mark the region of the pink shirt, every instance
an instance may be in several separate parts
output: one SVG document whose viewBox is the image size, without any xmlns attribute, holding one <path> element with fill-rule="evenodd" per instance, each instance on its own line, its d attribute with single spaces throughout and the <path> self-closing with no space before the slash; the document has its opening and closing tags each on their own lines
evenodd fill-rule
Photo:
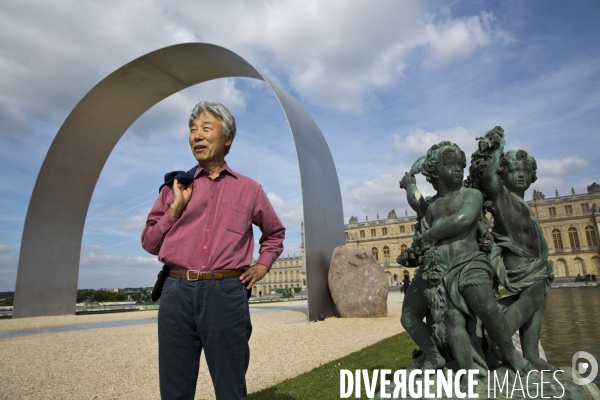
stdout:
<svg viewBox="0 0 600 400">
<path fill-rule="evenodd" d="M 282 252 L 285 229 L 276 214 L 261 186 L 251 179 L 233 171 L 225 164 L 218 177 L 211 179 L 207 171 L 199 165 L 195 173 L 191 198 L 179 219 L 173 219 L 167 211 L 174 200 L 172 188 L 168 186 L 163 187 L 147 218 L 146 226 L 142 233 L 142 247 L 151 254 L 156 254 L 161 262 L 175 268 L 187 270 L 210 270 L 237 269 L 251 264 L 254 246 L 252 222 L 262 230 L 258 262 L 270 268 Z"/>
</svg>

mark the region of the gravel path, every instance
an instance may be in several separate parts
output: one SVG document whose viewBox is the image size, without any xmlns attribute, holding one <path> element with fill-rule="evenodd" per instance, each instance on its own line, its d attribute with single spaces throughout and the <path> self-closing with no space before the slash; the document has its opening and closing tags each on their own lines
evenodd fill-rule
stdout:
<svg viewBox="0 0 600 400">
<path fill-rule="evenodd" d="M 159 399 L 157 364 L 157 324 L 143 324 L 116 327 L 80 330 L 0 339 L 0 375 L 3 381 L 0 387 L 0 399 Z M 248 391 L 253 392 L 273 385 L 365 347 L 402 331 L 399 321 L 403 295 L 393 290 L 388 297 L 388 317 L 371 319 L 344 319 L 330 318 L 321 322 L 306 323 L 305 301 L 251 305 L 253 332 L 250 342 L 251 360 L 247 375 Z M 75 316 L 46 317 L 0 320 L 0 332 L 110 321 L 156 318 L 157 311 Z M 204 358 L 202 357 L 196 399 L 214 399 L 212 385 Z"/>
</svg>

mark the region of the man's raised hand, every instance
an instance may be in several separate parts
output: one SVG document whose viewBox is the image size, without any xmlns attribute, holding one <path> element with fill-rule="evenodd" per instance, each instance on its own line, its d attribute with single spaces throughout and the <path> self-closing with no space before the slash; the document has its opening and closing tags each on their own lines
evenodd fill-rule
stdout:
<svg viewBox="0 0 600 400">
<path fill-rule="evenodd" d="M 187 186 L 182 184 L 176 178 L 173 183 L 173 188 L 174 200 L 169 209 L 169 213 L 172 217 L 176 219 L 180 217 L 183 211 L 190 200 L 192 195 L 192 183 L 188 184 Z"/>
</svg>

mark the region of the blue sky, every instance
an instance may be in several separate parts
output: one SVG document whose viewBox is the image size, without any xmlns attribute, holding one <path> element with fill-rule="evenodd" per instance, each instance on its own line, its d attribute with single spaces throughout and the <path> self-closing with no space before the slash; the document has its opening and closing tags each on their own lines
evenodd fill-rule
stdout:
<svg viewBox="0 0 600 400">
<path fill-rule="evenodd" d="M 529 199 L 534 188 L 548 195 L 586 192 L 586 185 L 600 181 L 598 154 L 600 117 L 600 2 L 592 0 L 556 1 L 269 1 L 179 1 L 176 7 L 167 1 L 93 2 L 59 1 L 0 2 L 0 206 L 0 291 L 14 290 L 21 237 L 29 199 L 43 159 L 58 129 L 78 101 L 101 79 L 131 60 L 165 46 L 187 42 L 206 42 L 223 46 L 239 54 L 297 98 L 313 116 L 329 144 L 339 176 L 346 222 L 351 215 L 384 218 L 392 208 L 401 216 L 409 207 L 397 183 L 406 169 L 434 143 L 444 140 L 456 141 L 468 155 L 475 150 L 475 138 L 498 124 L 505 129 L 508 148 L 524 148 L 538 160 L 538 180 L 525 196 Z M 194 86 L 159 103 L 134 123 L 114 149 L 100 177 L 91 202 L 83 238 L 79 288 L 151 286 L 161 265 L 140 247 L 139 236 L 165 171 L 190 168 L 195 164 L 187 143 L 187 117 L 195 102 L 206 99 L 223 102 L 237 115 L 238 133 L 227 160 L 232 168 L 261 182 L 288 229 L 284 255 L 298 254 L 302 213 L 299 174 L 292 140 L 283 113 L 265 83 L 246 79 L 223 79 Z M 433 189 L 420 179 L 421 190 L 432 195 Z"/>
</svg>

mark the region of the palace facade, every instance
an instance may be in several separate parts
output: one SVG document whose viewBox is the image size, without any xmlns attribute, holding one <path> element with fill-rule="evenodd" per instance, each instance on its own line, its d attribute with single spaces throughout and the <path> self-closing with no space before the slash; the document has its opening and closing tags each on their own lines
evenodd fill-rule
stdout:
<svg viewBox="0 0 600 400">
<path fill-rule="evenodd" d="M 575 277 L 579 275 L 584 276 L 588 274 L 600 275 L 600 253 L 598 232 L 600 231 L 600 185 L 594 183 L 587 187 L 587 194 L 576 194 L 572 188 L 570 196 L 560 196 L 557 190 L 554 197 L 548 198 L 540 192 L 534 191 L 533 201 L 528 202 L 535 216 L 539 221 L 549 248 L 549 259 L 554 262 L 554 269 L 556 277 Z"/>
<path fill-rule="evenodd" d="M 398 218 L 394 210 L 388 212 L 387 219 L 379 219 L 379 215 L 374 221 L 369 221 L 367 216 L 364 222 L 359 222 L 357 217 L 352 216 L 345 228 L 346 246 L 363 246 L 368 248 L 383 267 L 386 273 L 389 285 L 394 285 L 396 281 L 402 281 L 406 275 L 411 279 L 416 272 L 416 268 L 411 268 L 400 265 L 395 261 L 401 252 L 412 244 L 412 237 L 414 233 L 417 220 L 417 216 L 410 216 L 405 211 L 405 216 Z"/>
<path fill-rule="evenodd" d="M 576 195 L 573 189 L 571 195 L 561 196 L 555 191 L 555 197 L 547 198 L 540 192 L 534 191 L 532 200 L 527 202 L 541 225 L 543 234 L 549 247 L 549 259 L 554 262 L 554 269 L 556 277 L 574 277 L 589 274 L 600 275 L 600 187 L 597 183 L 587 186 L 587 193 Z M 416 216 L 409 216 L 406 211 L 404 217 L 398 217 L 393 209 L 384 220 L 378 217 L 370 222 L 367 216 L 364 222 L 359 222 L 357 217 L 352 216 L 345 226 L 346 246 L 363 246 L 369 249 L 385 270 L 390 287 L 408 275 L 411 280 L 417 270 L 397 264 L 396 260 L 401 251 L 410 246 L 417 221 Z M 287 288 L 302 288 L 306 274 L 304 262 L 304 229 L 301 233 L 301 254 L 297 256 L 280 258 L 275 263 L 271 271 L 255 287 L 255 292 L 269 293 L 273 290 Z"/>
<path fill-rule="evenodd" d="M 301 291 L 305 286 L 306 270 L 304 262 L 304 230 L 302 223 L 301 232 L 301 254 L 285 257 L 278 258 L 274 263 L 269 273 L 267 273 L 263 279 L 255 284 L 252 289 L 252 294 L 258 296 L 261 291 L 263 295 L 274 292 L 281 291 L 285 289 L 292 289 L 296 292 Z"/>
</svg>

